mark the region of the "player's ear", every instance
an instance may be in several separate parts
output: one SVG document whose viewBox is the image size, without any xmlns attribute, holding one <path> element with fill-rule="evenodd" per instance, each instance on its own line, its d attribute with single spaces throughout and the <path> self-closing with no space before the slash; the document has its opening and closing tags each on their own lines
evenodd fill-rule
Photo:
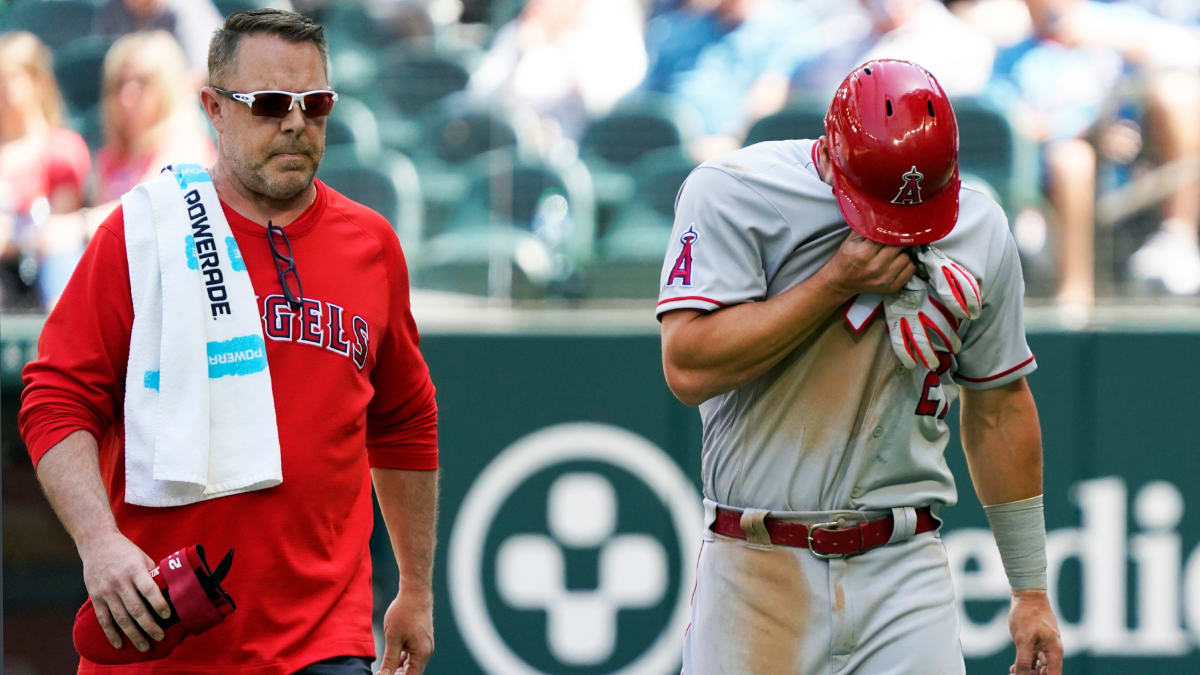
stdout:
<svg viewBox="0 0 1200 675">
<path fill-rule="evenodd" d="M 828 141 L 826 135 L 821 135 L 817 140 L 816 156 L 818 172 L 823 181 L 832 184 L 831 165 L 830 151 Z"/>
</svg>

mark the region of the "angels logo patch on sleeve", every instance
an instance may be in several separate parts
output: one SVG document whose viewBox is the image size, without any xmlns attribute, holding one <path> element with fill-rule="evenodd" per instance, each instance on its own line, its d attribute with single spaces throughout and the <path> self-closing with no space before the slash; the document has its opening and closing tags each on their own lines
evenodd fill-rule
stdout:
<svg viewBox="0 0 1200 675">
<path fill-rule="evenodd" d="M 681 287 L 692 287 L 692 274 L 693 246 L 700 236 L 695 232 L 693 223 L 686 232 L 681 235 L 680 240 L 683 246 L 676 260 L 666 281 L 667 286 L 675 285 L 676 280 L 681 280 Z"/>
</svg>

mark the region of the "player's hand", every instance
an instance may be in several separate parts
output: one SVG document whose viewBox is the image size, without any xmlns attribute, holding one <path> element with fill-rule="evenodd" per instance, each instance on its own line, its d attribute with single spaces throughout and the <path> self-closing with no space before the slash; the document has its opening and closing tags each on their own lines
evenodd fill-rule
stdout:
<svg viewBox="0 0 1200 675">
<path fill-rule="evenodd" d="M 1026 590 L 1014 592 L 1009 617 L 1010 632 L 1016 649 L 1016 659 L 1009 673 L 1016 675 L 1062 675 L 1063 648 L 1058 626 L 1045 591 Z"/>
<path fill-rule="evenodd" d="M 980 287 L 974 276 L 963 266 L 950 259 L 934 246 L 922 246 L 915 248 L 918 261 L 924 269 L 936 293 L 944 304 L 958 319 L 977 319 L 981 313 L 982 300 Z"/>
<path fill-rule="evenodd" d="M 376 675 L 421 675 L 434 650 L 432 605 L 433 601 L 432 590 L 427 587 L 406 586 L 402 586 L 401 591 L 390 604 L 384 619 L 385 649 L 380 669 Z"/>
<path fill-rule="evenodd" d="M 842 243 L 832 259 L 820 271 L 836 291 L 846 298 L 859 293 L 876 293 L 887 295 L 900 289 L 915 272 L 915 265 L 903 247 L 887 246 L 872 241 L 852 231 Z"/>
<path fill-rule="evenodd" d="M 961 348 L 961 340 L 947 318 L 929 299 L 930 287 L 928 283 L 914 276 L 898 291 L 883 298 L 883 304 L 890 340 L 894 351 L 904 367 L 911 370 L 919 364 L 929 370 L 936 370 L 939 364 L 936 350 L 938 346 L 955 355 Z"/>
<path fill-rule="evenodd" d="M 79 553 L 83 564 L 84 580 L 102 630 L 115 649 L 122 646 L 122 632 L 142 653 L 149 649 L 148 636 L 156 641 L 162 641 L 164 634 L 151 613 L 151 608 L 163 618 L 170 617 L 170 608 L 149 573 L 157 564 L 135 544 L 118 532 L 79 543 Z"/>
</svg>

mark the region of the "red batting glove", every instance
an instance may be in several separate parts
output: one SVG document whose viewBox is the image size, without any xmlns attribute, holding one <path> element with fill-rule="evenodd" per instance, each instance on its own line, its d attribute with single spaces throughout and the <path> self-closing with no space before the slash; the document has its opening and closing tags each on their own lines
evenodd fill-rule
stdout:
<svg viewBox="0 0 1200 675">
<path fill-rule="evenodd" d="M 76 649 L 83 658 L 96 664 L 115 665 L 156 660 L 166 657 L 186 636 L 201 633 L 218 624 L 236 608 L 233 599 L 219 586 L 231 567 L 233 550 L 228 552 L 214 571 L 209 568 L 201 546 L 194 545 L 175 552 L 164 558 L 150 574 L 171 607 L 171 614 L 166 620 L 151 612 L 165 635 L 162 641 L 146 640 L 150 647 L 147 652 L 139 652 L 129 640 L 123 640 L 121 649 L 114 648 L 102 630 L 90 597 L 78 611 L 73 630 L 73 641 Z"/>
</svg>

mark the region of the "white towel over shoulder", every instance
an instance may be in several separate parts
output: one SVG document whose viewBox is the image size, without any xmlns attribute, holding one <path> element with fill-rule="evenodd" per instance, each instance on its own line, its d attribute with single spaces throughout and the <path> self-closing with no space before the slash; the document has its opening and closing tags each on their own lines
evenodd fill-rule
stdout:
<svg viewBox="0 0 1200 675">
<path fill-rule="evenodd" d="M 126 503 L 155 507 L 177 506 L 238 493 L 272 487 L 282 482 L 281 459 L 271 383 L 256 298 L 237 244 L 227 223 L 208 173 L 199 165 L 176 165 L 121 197 L 134 313 L 126 381 L 125 414 Z"/>
</svg>

